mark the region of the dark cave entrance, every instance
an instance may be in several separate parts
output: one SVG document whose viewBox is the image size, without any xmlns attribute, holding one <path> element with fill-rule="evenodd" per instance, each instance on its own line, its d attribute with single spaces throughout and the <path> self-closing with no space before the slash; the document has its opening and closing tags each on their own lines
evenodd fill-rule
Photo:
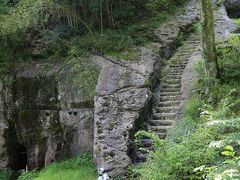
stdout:
<svg viewBox="0 0 240 180">
<path fill-rule="evenodd" d="M 229 18 L 234 19 L 239 19 L 240 17 L 240 4 L 238 1 L 235 5 L 234 3 L 232 4 L 228 2 L 226 2 L 225 5 L 227 13 L 229 17 Z"/>
<path fill-rule="evenodd" d="M 240 10 L 238 9 L 239 10 L 233 9 L 227 9 L 227 13 L 229 17 L 229 18 L 234 19 L 239 19 L 240 17 Z"/>
<path fill-rule="evenodd" d="M 20 144 L 19 143 L 17 150 L 16 166 L 16 169 L 19 170 L 26 169 L 26 167 L 28 163 L 27 155 L 27 151 L 26 147 Z"/>
</svg>

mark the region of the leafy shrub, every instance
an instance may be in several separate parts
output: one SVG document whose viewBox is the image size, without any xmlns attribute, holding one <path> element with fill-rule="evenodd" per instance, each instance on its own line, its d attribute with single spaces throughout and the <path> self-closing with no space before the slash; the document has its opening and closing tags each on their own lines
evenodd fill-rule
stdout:
<svg viewBox="0 0 240 180">
<path fill-rule="evenodd" d="M 9 169 L 10 170 L 0 171 L 0 179 L 3 180 L 12 180 L 13 176 L 14 178 L 15 172 L 14 171 Z"/>
<path fill-rule="evenodd" d="M 164 141 L 158 147 L 157 145 L 157 150 L 147 162 L 141 165 L 141 167 L 134 170 L 132 170 L 136 173 L 140 174 L 142 179 L 152 179 L 150 180 L 159 179 L 177 179 L 181 176 L 181 179 L 189 179 L 193 177 L 193 171 L 196 166 L 200 165 L 205 162 L 209 162 L 209 163 L 214 161 L 218 155 L 214 149 L 209 149 L 208 146 L 211 141 L 214 137 L 214 134 L 210 130 L 206 129 L 199 129 L 190 137 L 185 138 L 182 143 L 176 143 L 169 141 L 170 142 Z"/>
<path fill-rule="evenodd" d="M 238 36 L 236 36 L 230 41 L 231 47 L 225 48 L 220 48 L 218 51 L 218 58 L 221 71 L 221 77 L 223 81 L 228 82 L 236 81 L 236 80 L 240 79 L 240 37 Z"/>
</svg>

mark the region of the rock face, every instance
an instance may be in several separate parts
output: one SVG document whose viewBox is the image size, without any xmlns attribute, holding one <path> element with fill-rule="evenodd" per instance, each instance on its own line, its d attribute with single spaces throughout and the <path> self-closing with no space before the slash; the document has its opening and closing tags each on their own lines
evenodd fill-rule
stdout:
<svg viewBox="0 0 240 180">
<path fill-rule="evenodd" d="M 5 168 L 8 167 L 9 163 L 9 157 L 7 151 L 7 144 L 6 140 L 7 138 L 7 134 L 8 128 L 4 118 L 4 109 L 3 92 L 3 86 L 0 80 L 0 170 Z"/>
<path fill-rule="evenodd" d="M 15 169 L 24 169 L 27 165 L 30 170 L 43 167 L 57 160 L 78 155 L 82 153 L 93 153 L 93 108 L 90 104 L 91 99 L 86 99 L 73 84 L 68 77 L 72 77 L 75 75 L 71 68 L 67 67 L 60 71 L 62 64 L 55 64 L 51 71 L 47 71 L 44 64 L 33 64 L 31 67 L 19 69 L 16 73 L 15 79 L 10 85 L 6 85 L 5 89 L 1 88 L 5 98 L 3 101 L 0 97 L 0 107 L 4 107 L 8 113 L 4 114 L 0 110 L 0 146 L 3 147 L 0 151 L 0 156 L 4 156 L 1 160 L 0 165 L 0 169 L 11 167 Z M 12 93 L 12 97 L 7 95 Z"/>
<path fill-rule="evenodd" d="M 95 99 L 94 120 L 94 152 L 98 168 L 104 168 L 107 173 L 112 177 L 124 175 L 128 166 L 132 164 L 134 146 L 132 141 L 133 139 L 133 134 L 142 127 L 148 127 L 146 126 L 152 103 L 153 86 L 154 88 L 158 81 L 161 59 L 150 50 L 143 48 L 141 58 L 138 63 L 128 63 L 124 61 L 106 61 L 102 68 L 97 87 L 97 95 Z M 156 38 L 156 43 L 152 44 L 153 50 L 157 49 L 157 55 L 160 51 L 161 57 L 168 58 L 172 54 L 178 45 L 178 42 L 183 31 L 190 31 L 193 25 L 199 18 L 199 5 L 197 0 L 192 1 L 183 8 L 180 14 L 170 17 L 169 21 L 164 24 L 154 31 Z"/>
<path fill-rule="evenodd" d="M 199 1 L 195 0 L 192 0 L 183 7 L 185 8 L 180 9 L 178 13 L 173 16 L 169 18 L 169 20 L 164 23 L 158 28 L 154 31 L 154 33 L 157 37 L 156 41 L 160 43 L 157 47 L 158 48 L 159 48 L 161 54 L 165 57 L 169 58 L 171 55 L 173 51 L 172 50 L 177 48 L 181 39 L 182 32 L 189 32 L 191 31 L 193 27 L 193 23 L 200 19 L 200 8 Z"/>
<path fill-rule="evenodd" d="M 215 31 L 217 42 L 224 41 L 230 36 L 231 36 L 231 33 L 237 30 L 237 26 L 234 24 L 233 20 L 229 18 L 225 7 L 226 6 L 222 5 L 216 9 L 214 13 L 215 19 Z"/>
<path fill-rule="evenodd" d="M 142 59 L 137 63 L 130 63 L 124 62 L 124 65 L 116 64 L 107 61 L 101 72 L 98 83 L 97 90 L 98 95 L 95 99 L 94 128 L 95 137 L 94 142 L 94 151 L 98 167 L 102 167 L 110 176 L 123 175 L 127 167 L 132 163 L 131 156 L 133 149 L 133 144 L 131 140 L 134 133 L 145 120 L 150 106 L 151 92 L 147 86 L 150 81 L 157 71 L 157 63 L 156 58 L 150 50 L 142 49 Z"/>
</svg>

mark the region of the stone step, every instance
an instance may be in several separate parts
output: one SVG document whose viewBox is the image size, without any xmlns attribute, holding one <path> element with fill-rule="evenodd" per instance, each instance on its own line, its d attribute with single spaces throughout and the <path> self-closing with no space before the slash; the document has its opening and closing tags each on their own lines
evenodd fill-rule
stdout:
<svg viewBox="0 0 240 180">
<path fill-rule="evenodd" d="M 174 101 L 182 99 L 181 98 L 181 96 L 179 95 L 175 95 L 177 96 L 160 96 L 160 100 L 163 101 Z"/>
<path fill-rule="evenodd" d="M 181 51 L 176 55 L 190 55 L 188 54 L 190 53 Z"/>
<path fill-rule="evenodd" d="M 179 107 L 180 106 L 171 106 L 169 107 L 158 107 L 156 108 L 156 112 L 161 113 L 176 113 L 178 111 Z"/>
<path fill-rule="evenodd" d="M 176 78 L 176 77 L 181 78 L 182 77 L 182 73 L 170 72 L 169 72 L 168 76 L 170 76 Z"/>
<path fill-rule="evenodd" d="M 174 70 L 170 70 L 169 73 L 169 74 L 172 73 L 177 73 L 182 74 L 184 70 L 185 69 L 177 69 L 179 70 L 172 69 Z"/>
<path fill-rule="evenodd" d="M 175 64 L 187 64 L 188 63 L 188 59 L 184 57 L 180 57 L 182 58 L 178 57 L 178 58 L 170 63 Z"/>
<path fill-rule="evenodd" d="M 181 88 L 160 88 L 160 91 L 163 92 L 180 92 L 181 90 Z"/>
<path fill-rule="evenodd" d="M 168 82 L 172 82 L 181 83 L 182 77 L 182 75 L 167 75 L 167 77 L 166 75 L 164 79 L 162 79 L 162 81 L 163 83 Z"/>
<path fill-rule="evenodd" d="M 192 55 L 193 51 L 189 52 L 187 51 L 185 52 L 183 51 L 179 54 L 182 55 L 177 57 L 181 63 L 183 62 L 187 62 L 188 58 Z M 195 49 L 196 49 L 196 48 L 195 47 Z"/>
<path fill-rule="evenodd" d="M 172 120 L 150 120 L 149 123 L 150 126 L 172 126 L 173 122 Z"/>
<path fill-rule="evenodd" d="M 175 78 L 174 78 L 171 76 L 166 76 L 169 77 L 165 79 L 161 82 L 163 83 L 174 84 L 181 84 L 181 77 Z"/>
<path fill-rule="evenodd" d="M 181 84 L 180 83 L 176 84 L 162 83 L 161 86 L 163 88 L 180 88 L 181 86 Z"/>
<path fill-rule="evenodd" d="M 170 70 L 184 70 L 185 68 L 185 66 L 180 66 L 182 67 L 170 67 Z"/>
<path fill-rule="evenodd" d="M 176 113 L 154 113 L 153 116 L 153 118 L 151 119 L 156 120 L 170 120 L 168 119 L 173 120 L 176 118 Z"/>
<path fill-rule="evenodd" d="M 167 133 L 156 133 L 160 138 L 161 139 L 166 139 L 167 135 Z"/>
<path fill-rule="evenodd" d="M 202 42 L 198 40 L 193 40 L 195 39 L 191 40 L 187 40 L 186 42 L 186 46 L 187 45 L 191 47 L 194 45 L 196 45 Z"/>
<path fill-rule="evenodd" d="M 157 106 L 161 107 L 165 107 L 178 106 L 180 105 L 180 101 L 166 101 L 164 102 L 159 102 L 159 105 Z"/>
<path fill-rule="evenodd" d="M 147 152 L 143 153 L 142 151 L 136 151 L 135 154 L 135 162 L 138 163 L 144 162 L 147 161 L 148 156 L 149 158 L 149 153 L 148 152 L 146 153 Z"/>
<path fill-rule="evenodd" d="M 169 70 L 172 71 L 179 71 L 179 70 L 183 71 L 185 68 L 185 66 L 180 68 L 174 67 L 170 67 Z"/>
<path fill-rule="evenodd" d="M 181 93 L 179 92 L 161 92 L 159 93 L 160 97 L 165 96 L 170 96 L 181 95 Z"/>
<path fill-rule="evenodd" d="M 186 66 L 187 65 L 182 63 L 180 64 L 174 64 L 170 65 L 170 68 L 185 68 Z"/>
<path fill-rule="evenodd" d="M 173 126 L 148 126 L 148 129 L 155 132 L 160 133 L 167 133 L 168 129 L 169 129 Z"/>
<path fill-rule="evenodd" d="M 141 139 L 140 142 L 141 140 L 141 144 L 144 145 L 142 146 L 146 148 L 151 147 L 154 145 L 153 142 L 153 140 L 151 139 Z"/>
</svg>

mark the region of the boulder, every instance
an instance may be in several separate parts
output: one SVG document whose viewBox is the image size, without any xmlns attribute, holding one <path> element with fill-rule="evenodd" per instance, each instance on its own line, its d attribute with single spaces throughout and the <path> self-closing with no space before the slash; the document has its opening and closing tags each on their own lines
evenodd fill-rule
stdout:
<svg viewBox="0 0 240 180">
<path fill-rule="evenodd" d="M 97 88 L 97 96 L 95 97 L 94 112 L 94 152 L 98 168 L 103 168 L 107 174 L 108 174 L 112 177 L 124 175 L 128 166 L 132 164 L 133 148 L 134 150 L 133 137 L 134 133 L 144 124 L 147 119 L 149 109 L 150 109 L 152 93 L 149 84 L 153 84 L 157 77 L 159 68 L 159 60 L 158 62 L 156 56 L 152 51 L 142 47 L 141 52 L 141 57 L 139 61 L 130 63 L 125 61 L 118 61 L 115 63 L 106 60 L 105 64 L 102 69 L 99 78 Z"/>
</svg>

